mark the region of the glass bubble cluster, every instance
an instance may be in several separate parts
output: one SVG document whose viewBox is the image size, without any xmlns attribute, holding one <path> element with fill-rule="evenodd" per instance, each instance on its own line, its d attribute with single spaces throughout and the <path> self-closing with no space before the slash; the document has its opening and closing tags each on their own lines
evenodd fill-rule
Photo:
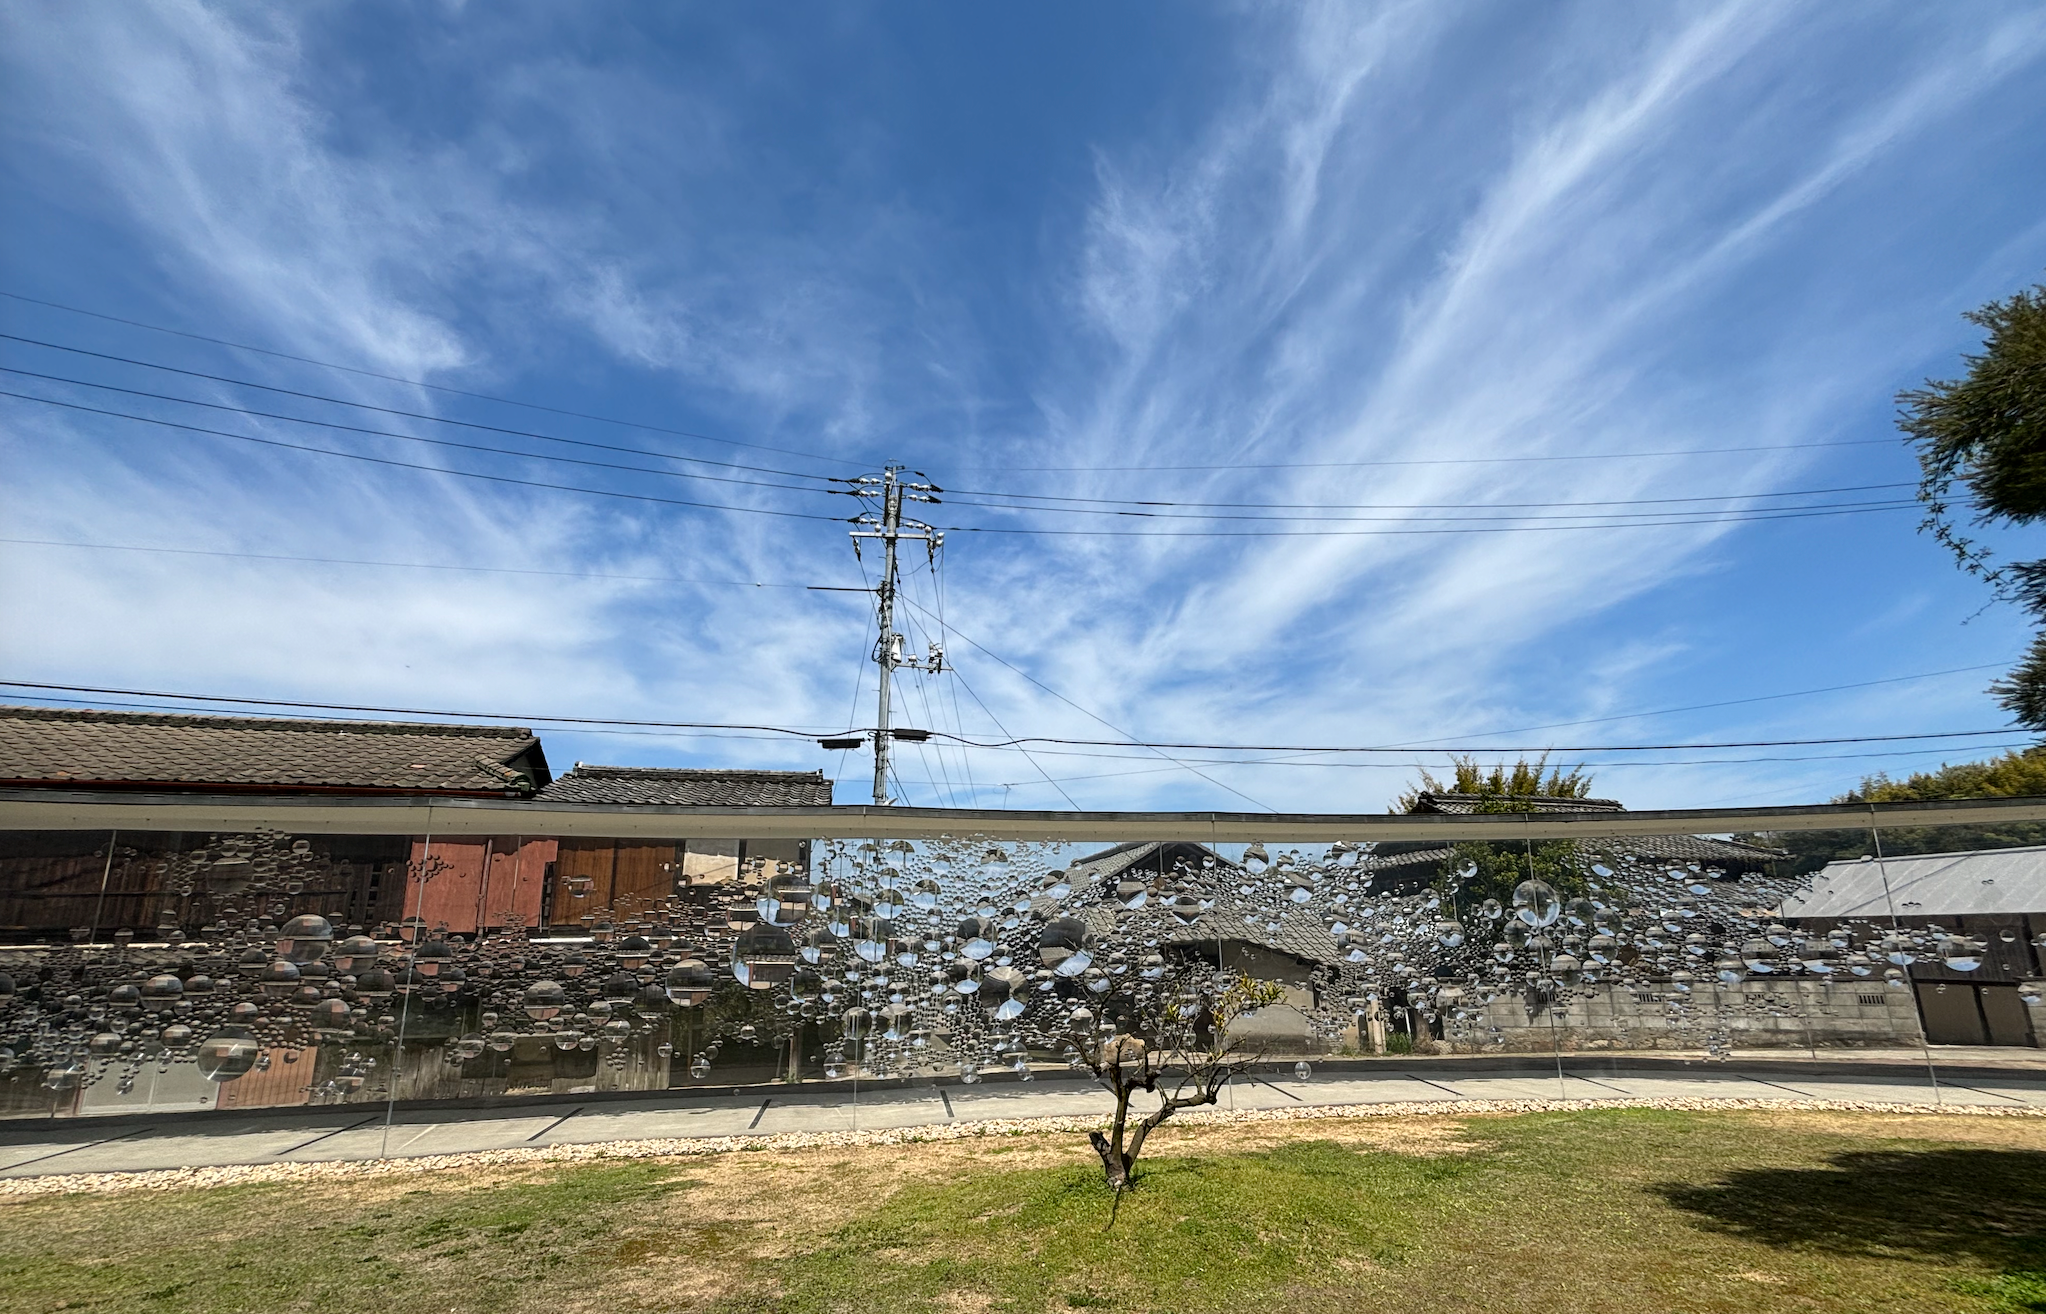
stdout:
<svg viewBox="0 0 2046 1314">
<path fill-rule="evenodd" d="M 1190 843 L 1123 845 L 1080 861 L 1069 847 L 959 835 L 912 841 L 816 840 L 807 866 L 767 862 L 630 910 L 592 909 L 575 936 L 517 927 L 454 935 L 415 916 L 380 926 L 341 926 L 293 901 L 318 856 L 313 840 L 263 833 L 222 837 L 177 859 L 168 887 L 206 891 L 218 913 L 201 927 L 159 926 L 157 939 L 0 949 L 0 1073 L 31 1076 L 54 1097 L 108 1083 L 119 1093 L 183 1063 L 216 1088 L 257 1079 L 285 1082 L 301 1101 L 330 1102 L 453 1093 L 518 1070 L 603 1070 L 635 1088 L 794 1076 L 834 1079 L 946 1073 L 968 1083 L 1074 1062 L 1078 1044 L 1124 1033 L 1155 1044 L 1188 1040 L 1238 972 L 1282 982 L 1285 1000 L 1254 1021 L 1308 1080 L 1306 1056 L 1382 1045 L 1395 1017 L 1412 1043 L 1468 1052 L 1503 1047 L 1544 1022 L 1567 1024 L 1586 1044 L 1676 1046 L 1724 1057 L 1741 1033 L 1810 1021 L 1834 997 L 1812 985 L 1900 991 L 1914 962 L 1973 973 L 2000 948 L 1954 930 L 1871 921 L 1791 928 L 1776 912 L 1796 882 L 1632 855 L 1618 842 L 1583 850 L 1563 887 L 1537 878 L 1491 892 L 1465 889 L 1475 868 L 1414 875 L 1365 844 L 1247 845 L 1234 857 Z M 409 888 L 426 889 L 440 873 L 429 859 L 403 873 Z"/>
</svg>

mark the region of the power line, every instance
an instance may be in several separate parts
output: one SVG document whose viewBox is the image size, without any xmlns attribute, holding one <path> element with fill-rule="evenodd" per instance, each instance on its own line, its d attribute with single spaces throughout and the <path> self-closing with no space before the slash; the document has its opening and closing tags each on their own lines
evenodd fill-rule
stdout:
<svg viewBox="0 0 2046 1314">
<path fill-rule="evenodd" d="M 1763 756 L 1746 758 L 1684 759 L 1645 761 L 1585 762 L 1579 765 L 1592 768 L 1633 770 L 1650 768 L 1711 766 L 1891 759 L 1938 755 L 1953 751 L 1950 747 L 1861 753 Z M 1430 768 L 1439 764 L 1428 761 L 1357 763 L 1345 762 L 1269 761 L 1226 761 L 1191 759 L 1215 765 L 1231 765 L 1251 767 L 1298 767 L 1314 769 L 1389 771 Z M 1060 777 L 1060 781 L 1073 782 L 1170 773 L 1178 768 L 1153 766 L 1131 771 Z M 2022 740 L 1999 744 L 1978 745 L 1974 748 L 1992 750 L 2028 747 L 2032 741 Z M 1007 781 L 1007 787 L 1035 786 L 1039 781 Z"/>
<path fill-rule="evenodd" d="M 963 468 L 996 473 L 1145 473 L 1293 469 L 1326 469 L 1531 463 L 1565 461 L 1641 459 L 1805 450 L 1895 444 L 1895 438 L 1651 451 L 1364 460 L 1331 462 L 1245 462 L 1205 465 L 1093 466 L 971 466 Z M 150 331 L 435 392 L 626 428 L 864 468 L 868 462 L 761 444 L 561 408 L 392 375 L 99 312 L 0 289 L 0 297 Z"/>
<path fill-rule="evenodd" d="M 554 716 L 397 707 L 182 693 L 165 691 L 65 685 L 56 683 L 0 680 L 0 687 L 161 699 L 177 701 L 222 703 L 251 706 L 453 718 L 521 724 L 525 723 L 546 724 L 752 731 L 801 739 L 828 737 L 830 733 L 759 724 Z"/>
<path fill-rule="evenodd" d="M 153 711 L 193 716 L 216 716 L 224 718 L 260 719 L 256 713 L 164 703 L 100 699 L 65 698 L 44 694 L 18 695 L 33 700 L 33 705 L 60 704 L 87 710 L 123 709 Z M 790 742 L 782 733 L 672 729 L 639 729 L 578 725 L 569 733 L 598 736 L 661 739 L 700 739 L 737 740 L 786 744 Z M 290 719 L 350 724 L 360 719 L 306 711 Z"/>
<path fill-rule="evenodd" d="M 962 631 L 954 627 L 953 631 L 977 650 L 1055 698 L 1123 737 L 1134 746 L 1140 745 L 1135 736 L 1081 705 L 1001 657 Z M 1277 813 L 1278 809 L 1264 803 L 1178 759 L 1174 759 L 1159 749 L 1151 748 L 1158 756 L 1257 807 Z M 912 599 L 905 599 L 913 609 L 924 610 Z"/>
<path fill-rule="evenodd" d="M 729 469 L 827 481 L 833 477 L 689 456 L 637 447 L 621 446 L 493 425 L 338 398 L 81 349 L 0 333 L 0 340 L 8 340 L 286 396 L 445 425 L 593 449 L 646 456 Z M 306 424 L 327 424 L 327 422 L 235 407 L 183 397 L 1 366 L 4 371 L 68 384 Z M 359 430 L 368 433 L 386 433 L 379 430 Z"/>
<path fill-rule="evenodd" d="M 1058 506 L 1020 507 L 988 502 L 959 502 L 956 506 L 1075 515 L 1171 520 L 1240 521 L 1311 524 L 1447 522 L 1508 523 L 1561 520 L 1598 524 L 1623 521 L 1648 525 L 1711 523 L 1714 516 L 1747 515 L 1747 508 L 1698 508 L 1664 511 L 1584 512 L 1551 515 L 1526 513 L 1480 516 L 1271 515 L 1251 513 L 1140 511 Z M 1617 503 L 1428 504 L 1331 507 L 1335 510 L 1484 510 L 1534 506 L 1629 505 Z M 1914 498 L 1897 498 L 1856 502 L 1816 503 L 1806 507 L 1752 508 L 1758 512 L 1899 509 L 1919 506 Z M 1646 499 L 1638 505 L 1654 505 L 1675 499 Z M 1721 501 L 1741 500 L 1740 494 L 1731 496 L 1704 500 Z M 1764 513 L 1750 518 L 1778 518 Z"/>
<path fill-rule="evenodd" d="M 627 428 L 853 466 L 865 466 L 865 462 L 761 444 L 570 410 L 396 376 L 169 328 L 0 290 L 0 296 L 67 312 L 239 350 L 442 393 Z"/>
<path fill-rule="evenodd" d="M 1050 775 L 1031 753 L 1024 749 L 1024 757 L 1076 812 L 1083 810 L 1064 788 Z M 969 695 L 1004 736 L 1010 734 L 961 673 L 955 668 L 953 673 L 961 687 L 965 688 Z M 971 743 L 962 736 L 953 736 L 959 743 Z M 1017 742 L 1016 747 L 1021 748 L 1021 744 Z"/>
<path fill-rule="evenodd" d="M 1654 768 L 1867 760 L 1930 756 L 1951 752 L 1950 747 L 1862 753 L 1797 755 L 1743 758 L 1582 763 L 1587 767 L 1635 770 Z M 709 739 L 785 743 L 785 739 L 770 734 L 674 730 L 642 730 L 577 726 L 572 733 L 598 736 L 664 739 Z M 1211 765 L 1386 771 L 1432 768 L 1443 765 L 1443 760 L 1415 760 L 1403 762 L 1339 763 L 1280 761 L 1256 762 L 1192 759 Z M 118 708 L 198 715 L 244 716 L 249 714 L 128 701 L 70 699 L 46 695 L 35 695 L 36 701 L 92 709 Z M 1151 766 L 1132 771 L 1056 777 L 1062 783 L 1177 772 L 1178 766 Z M 1044 756 L 1093 757 L 1124 761 L 1146 761 L 1126 755 L 1059 753 L 1039 750 Z M 344 723 L 349 719 L 307 712 L 296 719 Z M 1043 779 L 1003 782 L 1002 789 L 1052 783 Z M 1984 749 L 2023 748 L 2031 744 L 2027 741 L 1975 746 Z M 989 751 L 1021 752 L 1015 749 Z"/>
<path fill-rule="evenodd" d="M 1498 524 L 1488 527 L 1461 525 L 1443 528 L 1348 530 L 1325 529 L 1285 530 L 1159 530 L 1063 529 L 1013 526 L 943 526 L 948 533 L 1073 537 L 1272 538 L 1289 537 L 1358 537 L 1514 533 L 1549 533 L 1615 529 L 1670 528 L 1857 515 L 1918 508 L 1917 502 L 1901 502 L 1844 509 L 1718 513 L 1687 519 L 1608 521 L 1562 525 Z M 1422 521 L 1448 519 L 1444 517 L 1419 517 Z"/>
<path fill-rule="evenodd" d="M 0 538 L 0 544 L 22 545 L 294 563 L 425 570 L 616 581 L 806 590 L 819 587 L 799 584 L 550 570 L 435 563 L 401 562 L 300 556 L 152 546 L 80 543 L 54 540 Z"/>
<path fill-rule="evenodd" d="M 1672 498 L 1644 498 L 1567 502 L 1500 502 L 1437 504 L 1215 502 L 1102 498 L 953 489 L 945 489 L 948 498 L 976 496 L 1047 502 L 1073 502 L 1122 507 L 1197 508 L 1239 508 L 1260 507 L 1283 510 L 1385 510 L 1497 508 L 1507 509 L 1628 506 L 1752 500 L 1853 493 L 1918 487 L 1914 481 L 1828 488 L 1723 494 Z M 999 502 L 951 502 L 955 505 L 1008 506 Z M 1036 508 L 1009 508 L 1067 510 L 1059 507 Z"/>
<path fill-rule="evenodd" d="M 0 680 L 1 687 L 264 706 L 465 718 L 491 721 L 760 731 L 800 738 L 838 737 L 853 730 L 830 734 L 768 725 L 580 717 L 373 706 L 72 685 L 58 683 Z M 1989 730 L 1824 738 L 1637 745 L 1445 746 L 1436 750 L 1444 753 L 1615 752 L 1623 753 L 1898 742 L 2013 735 L 2015 728 Z M 986 749 L 1046 745 L 1244 752 L 1277 752 L 1307 754 L 1385 754 L 1415 751 L 1409 746 L 1308 746 L 1117 740 L 1109 741 L 1047 736 L 1013 736 L 989 713 L 990 718 L 1007 738 L 997 741 L 980 741 L 964 735 L 944 735 L 966 746 Z"/>
<path fill-rule="evenodd" d="M 814 587 L 796 584 L 594 572 L 558 571 L 436 563 L 398 562 L 236 552 L 143 545 L 101 544 L 32 539 L 0 538 L 0 544 L 8 544 L 290 563 L 430 570 L 527 576 L 755 588 L 804 589 Z M 1495 731 L 1490 734 L 1507 734 L 1597 724 L 1860 689 L 2000 668 L 2008 663 L 1991 663 L 1761 696 Z M 1063 700 L 1063 696 L 1012 665 L 961 631 L 960 637 L 979 650 Z M 910 599 L 913 609 L 939 620 L 941 634 L 948 632 L 941 615 Z M 1434 747 L 1428 741 L 1409 741 L 1394 748 L 1423 749 Z M 962 757 L 962 769 L 968 771 L 970 788 L 970 762 Z"/>
<path fill-rule="evenodd" d="M 0 332 L 1 339 L 113 362 L 384 414 L 567 445 L 653 457 L 794 478 L 824 480 L 830 477 L 568 438 L 343 399 Z M 639 466 L 628 466 L 447 441 L 277 413 L 1 366 L 8 372 L 61 383 L 258 417 L 478 451 L 676 477 L 711 479 L 720 478 Z M 1116 499 L 966 490 L 961 495 L 986 498 L 1007 498 L 1045 503 L 1074 502 L 1093 504 L 1083 507 L 1048 505 L 1031 508 L 1000 501 L 963 502 L 958 504 L 1020 510 L 1036 509 L 1076 514 L 1171 518 L 1313 521 L 1359 519 L 1344 516 L 1180 515 L 1168 510 L 1102 510 L 1095 507 L 1192 508 L 1243 508 L 1257 504 Z M 1911 484 L 1895 483 L 1821 489 L 1672 498 L 1532 503 L 1439 504 L 1271 504 L 1271 510 L 1376 510 L 1505 509 L 1670 505 L 1824 495 L 1907 487 Z M 719 481 L 806 491 L 815 491 L 726 477 Z M 1579 516 L 1555 517 L 1504 516 L 1483 519 L 1587 519 Z M 1847 505 L 1872 508 L 1873 502 Z"/>
<path fill-rule="evenodd" d="M 0 396 L 51 406 L 232 439 L 282 449 L 329 456 L 397 468 L 512 485 L 662 505 L 719 510 L 807 520 L 838 522 L 841 517 L 762 508 L 717 504 L 553 483 L 433 466 L 362 454 L 326 449 L 131 414 L 2 390 Z"/>
<path fill-rule="evenodd" d="M 1535 746 L 1491 745 L 1441 746 L 1436 751 L 1475 754 L 1637 752 L 1803 746 L 1954 739 L 2014 734 L 2014 727 L 1989 730 L 1827 738 L 1634 745 L 1557 745 Z M 1415 751 L 1412 747 L 1388 746 L 1310 746 L 1148 741 L 1128 746 L 1211 751 L 1292 753 L 1297 754 L 1383 754 Z M 1124 742 L 1040 736 L 1020 736 L 996 742 L 970 741 L 977 747 L 998 747 L 1027 744 L 1051 744 L 1102 747 L 1124 746 Z"/>
<path fill-rule="evenodd" d="M 56 376 L 0 365 L 0 373 L 11 374 L 253 417 L 475 452 L 660 476 L 813 493 L 835 490 L 716 475 L 599 461 L 462 442 L 282 414 Z M 639 450 L 596 444 L 576 444 L 609 450 L 627 452 Z M 548 441 L 572 443 L 576 440 L 549 438 Z M 381 412 L 387 408 L 367 407 Z M 754 467 L 732 466 L 740 470 Z M 810 479 L 824 477 L 799 475 Z"/>
<path fill-rule="evenodd" d="M 1711 709 L 1866 688 L 1962 673 L 2005 668 L 2010 662 L 1999 662 L 1818 688 L 1672 708 L 1488 732 L 1492 734 L 1516 734 L 1556 728 L 1565 728 Z M 1412 741 L 1411 747 L 1428 747 L 1432 741 Z"/>
<path fill-rule="evenodd" d="M 1123 473 L 1222 472 L 1252 470 L 1325 469 L 1496 464 L 1656 458 L 1785 451 L 1875 445 L 1894 445 L 1895 439 L 1825 441 L 1795 444 L 1753 445 L 1704 449 L 1444 458 L 1381 459 L 1331 462 L 1240 462 L 1224 464 L 1124 466 L 967 466 L 962 469 L 999 473 Z"/>
<path fill-rule="evenodd" d="M 1890 759 L 1950 753 L 1951 747 L 1858 753 L 1652 761 L 1584 762 L 1587 767 L 1633 769 L 1823 761 Z M 711 739 L 785 743 L 780 734 L 680 730 L 645 730 L 577 725 L 573 733 L 604 736 L 667 739 Z M 1206 765 L 1386 771 L 1440 767 L 1445 759 L 1371 763 L 1189 759 Z M 171 704 L 63 698 L 52 695 L 28 695 L 40 703 L 66 704 L 87 709 L 119 708 L 168 712 L 189 715 L 252 716 L 246 713 L 175 706 Z M 1056 779 L 1066 782 L 1175 772 L 1181 768 L 1175 765 Z M 1117 761 L 1146 761 L 1124 754 L 1073 753 L 1039 749 L 1043 756 L 1093 758 Z M 351 719 L 308 712 L 294 719 L 345 723 Z M 1989 749 L 2030 747 L 2029 739 L 1974 747 Z M 1053 782 L 1048 779 L 1006 782 L 1005 789 Z M 1029 757 L 1026 751 L 1012 748 L 986 750 L 1013 752 Z M 513 719 L 539 721 L 543 719 L 526 717 Z"/>
<path fill-rule="evenodd" d="M 1438 528 L 1354 530 L 1158 530 L 1054 529 L 1019 526 L 939 526 L 947 533 L 1062 536 L 1249 538 L 1286 537 L 1353 537 L 1528 532 L 1562 532 L 1592 529 L 1662 528 L 1855 514 L 1912 507 L 1914 502 L 1863 508 L 1715 512 L 1688 519 L 1647 519 L 1601 522 L 1561 525 L 1488 524 L 1483 527 L 1466 525 Z M 409 462 L 282 441 L 0 389 L 0 396 L 65 409 L 288 450 L 435 474 L 548 490 L 662 505 L 729 511 L 836 523 L 841 517 L 761 508 L 708 503 L 504 476 Z M 1415 517 L 1408 520 L 1433 521 L 1449 517 Z M 1504 517 L 1483 520 L 1527 519 Z"/>
</svg>

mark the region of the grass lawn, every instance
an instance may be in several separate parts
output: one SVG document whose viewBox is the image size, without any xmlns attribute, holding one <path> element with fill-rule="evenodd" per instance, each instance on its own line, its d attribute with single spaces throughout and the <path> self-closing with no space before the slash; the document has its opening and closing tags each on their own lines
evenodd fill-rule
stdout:
<svg viewBox="0 0 2046 1314">
<path fill-rule="evenodd" d="M 1020 1136 L 891 1148 L 741 1153 L 683 1160 L 496 1168 L 296 1184 L 33 1198 L 0 1203 L 0 1310 L 448 1312 L 691 1310 L 1275 1310 L 1502 1311 L 2046 1311 L 2046 1120 L 1800 1112 L 1683 1113 L 1618 1110 L 1500 1117 L 1353 1119 L 1168 1130 L 1114 1223 L 1093 1155 L 1078 1136 Z"/>
</svg>

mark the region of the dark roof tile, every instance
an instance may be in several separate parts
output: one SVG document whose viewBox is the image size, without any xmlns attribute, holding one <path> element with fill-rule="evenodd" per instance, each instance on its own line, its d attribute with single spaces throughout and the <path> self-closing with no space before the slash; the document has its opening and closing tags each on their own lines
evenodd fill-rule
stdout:
<svg viewBox="0 0 2046 1314">
<path fill-rule="evenodd" d="M 549 778 L 538 738 L 527 728 L 426 723 L 342 721 L 0 706 L 0 786 L 85 789 L 150 787 L 177 790 L 214 788 L 431 793 L 529 793 Z"/>
<path fill-rule="evenodd" d="M 1546 813 L 1621 812 L 1625 808 L 1617 800 L 1534 795 L 1511 797 L 1511 806 L 1498 809 L 1504 811 Z M 1497 808 L 1502 801 L 1498 796 L 1435 792 L 1425 792 L 1418 795 L 1411 811 L 1416 813 L 1479 814 L 1488 803 Z"/>
<path fill-rule="evenodd" d="M 829 806 L 832 802 L 832 785 L 821 772 L 751 770 L 650 768 L 590 765 L 578 762 L 570 772 L 558 778 L 538 795 L 543 801 L 694 806 Z"/>
</svg>

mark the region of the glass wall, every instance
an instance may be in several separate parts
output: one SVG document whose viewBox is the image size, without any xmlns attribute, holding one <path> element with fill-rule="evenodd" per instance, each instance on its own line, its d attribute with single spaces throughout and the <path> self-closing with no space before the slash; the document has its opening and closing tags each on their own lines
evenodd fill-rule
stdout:
<svg viewBox="0 0 2046 1314">
<path fill-rule="evenodd" d="M 1108 1046 L 1138 1043 L 1177 1055 L 1230 1051 L 1291 1069 L 1637 1056 L 1717 1063 L 1758 1056 L 1820 1063 L 1860 1054 L 1938 1062 L 1982 1047 L 2040 1045 L 2046 920 L 2046 849 L 2008 849 L 1992 860 L 1888 856 L 1871 832 L 1866 854 L 1810 873 L 1766 838 L 1598 836 L 1514 842 L 1454 838 L 1423 843 L 1065 844 L 936 835 L 918 840 L 686 841 L 554 837 L 18 832 L 0 834 L 0 1116 L 47 1117 L 631 1092 L 674 1094 L 774 1084 L 892 1080 L 1027 1081 L 1086 1073 Z"/>
</svg>

